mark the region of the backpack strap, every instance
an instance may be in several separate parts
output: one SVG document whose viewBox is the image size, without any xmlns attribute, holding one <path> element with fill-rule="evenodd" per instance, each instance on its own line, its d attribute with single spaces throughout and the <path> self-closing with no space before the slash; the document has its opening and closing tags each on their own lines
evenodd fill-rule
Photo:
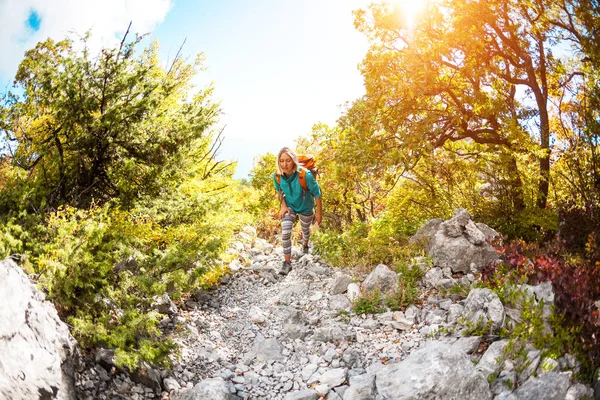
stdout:
<svg viewBox="0 0 600 400">
<path fill-rule="evenodd" d="M 298 179 L 301 186 L 304 190 L 304 191 L 308 191 L 308 187 L 306 181 L 306 175 L 307 169 L 303 167 L 299 167 L 298 175 Z M 281 175 L 276 173 L 276 180 L 279 186 L 280 184 L 281 186 Z"/>
<path fill-rule="evenodd" d="M 306 181 L 306 175 L 307 169 L 303 167 L 300 167 L 299 170 L 299 174 L 298 176 L 299 182 L 304 191 L 308 191 L 308 187 Z"/>
</svg>

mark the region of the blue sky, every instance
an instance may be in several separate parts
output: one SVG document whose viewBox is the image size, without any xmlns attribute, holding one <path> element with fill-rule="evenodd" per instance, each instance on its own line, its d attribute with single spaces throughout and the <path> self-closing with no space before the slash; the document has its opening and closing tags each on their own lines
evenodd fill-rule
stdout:
<svg viewBox="0 0 600 400">
<path fill-rule="evenodd" d="M 17 4 L 8 0 L 0 0 L 0 49 L 7 57 L 0 61 L 0 82 L 3 88 L 12 78 L 24 51 L 49 36 L 58 39 L 65 37 L 69 31 L 82 33 L 91 28 L 98 46 L 109 45 L 119 38 L 129 21 L 133 21 L 133 30 L 140 33 L 151 32 L 151 38 L 159 41 L 163 60 L 172 59 L 184 40 L 183 54 L 192 58 L 199 52 L 204 52 L 207 70 L 201 73 L 197 80 L 199 87 L 214 82 L 215 98 L 221 102 L 223 113 L 217 129 L 224 127 L 225 141 L 221 149 L 220 158 L 238 161 L 237 178 L 247 177 L 254 158 L 267 152 L 275 153 L 284 145 L 294 146 L 294 140 L 310 133 L 314 123 L 322 122 L 333 125 L 342 112 L 340 106 L 361 96 L 364 92 L 357 66 L 367 51 L 367 38 L 354 30 L 352 10 L 365 7 L 371 2 L 363 0 L 196 0 L 106 0 L 100 4 L 91 0 L 72 1 L 68 0 L 22 0 Z"/>
</svg>

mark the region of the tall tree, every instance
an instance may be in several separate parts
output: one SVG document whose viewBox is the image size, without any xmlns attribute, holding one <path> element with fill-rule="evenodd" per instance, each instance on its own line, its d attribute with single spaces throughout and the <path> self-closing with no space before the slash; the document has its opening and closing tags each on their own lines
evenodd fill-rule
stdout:
<svg viewBox="0 0 600 400">
<path fill-rule="evenodd" d="M 565 66 L 552 54 L 552 45 L 558 38 L 558 28 L 549 22 L 555 8 L 550 2 L 526 2 L 505 0 L 487 1 L 457 0 L 431 4 L 422 21 L 411 31 L 401 23 L 400 11 L 386 5 L 372 5 L 370 15 L 363 11 L 356 12 L 356 26 L 370 38 L 371 46 L 362 66 L 367 95 L 355 104 L 348 114 L 348 124 L 360 128 L 368 142 L 384 141 L 387 148 L 399 148 L 401 160 L 413 160 L 424 154 L 428 154 L 448 141 L 468 140 L 485 145 L 491 150 L 503 152 L 528 152 L 538 158 L 538 186 L 536 201 L 538 207 L 546 208 L 549 189 L 550 154 L 549 78 Z M 517 208 L 524 207 L 516 162 L 509 162 Z M 537 141 L 537 150 L 531 146 Z"/>
<path fill-rule="evenodd" d="M 298 151 L 316 155 L 319 172 L 319 183 L 323 191 L 328 194 L 324 197 L 324 210 L 326 217 L 327 227 L 334 230 L 340 231 L 346 228 L 354 222 L 365 222 L 370 218 L 375 216 L 382 210 L 385 188 L 380 179 L 381 175 L 373 165 L 375 159 L 361 157 L 365 153 L 353 146 L 347 146 L 347 137 L 346 132 L 338 127 L 331 128 L 324 124 L 315 124 L 313 128 L 312 135 L 298 140 L 297 147 Z"/>
<path fill-rule="evenodd" d="M 565 188 L 562 200 L 577 206 L 594 206 L 600 202 L 600 56 L 600 4 L 593 0 L 557 0 L 558 11 L 552 23 L 564 32 L 566 38 L 580 54 L 581 61 L 575 65 L 578 67 L 563 79 L 565 83 L 558 94 L 559 104 L 559 114 L 555 124 L 560 142 L 557 174 L 565 184 Z"/>
</svg>

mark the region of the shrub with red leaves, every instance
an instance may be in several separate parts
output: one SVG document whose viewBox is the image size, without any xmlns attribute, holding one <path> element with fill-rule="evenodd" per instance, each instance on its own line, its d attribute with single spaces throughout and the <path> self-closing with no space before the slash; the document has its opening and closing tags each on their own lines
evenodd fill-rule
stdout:
<svg viewBox="0 0 600 400">
<path fill-rule="evenodd" d="M 579 352 L 589 358 L 583 364 L 590 374 L 594 368 L 600 366 L 600 321 L 599 312 L 594 302 L 600 299 L 600 248 L 596 234 L 592 233 L 589 237 L 583 255 L 571 254 L 567 253 L 563 242 L 557 242 L 544 250 L 534 244 L 528 244 L 522 241 L 515 241 L 503 246 L 497 246 L 497 250 L 505 262 L 497 266 L 489 266 L 482 271 L 482 279 L 488 286 L 497 287 L 509 282 L 514 283 L 524 282 L 533 285 L 547 281 L 552 283 L 555 299 L 556 311 L 564 316 L 569 327 L 580 328 L 577 339 Z M 571 351 L 575 349 L 565 349 Z"/>
</svg>

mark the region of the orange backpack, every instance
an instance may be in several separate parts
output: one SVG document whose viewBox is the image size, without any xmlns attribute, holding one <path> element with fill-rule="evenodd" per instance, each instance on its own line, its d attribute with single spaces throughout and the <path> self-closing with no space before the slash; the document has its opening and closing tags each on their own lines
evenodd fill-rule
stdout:
<svg viewBox="0 0 600 400">
<path fill-rule="evenodd" d="M 301 154 L 298 155 L 299 167 L 299 173 L 298 177 L 301 187 L 306 191 L 308 191 L 308 187 L 306 181 L 306 174 L 307 170 L 311 172 L 314 178 L 316 179 L 318 174 L 318 170 L 313 156 L 309 154 L 305 155 Z M 278 184 L 280 184 L 281 178 L 280 174 L 276 174 L 276 179 Z"/>
</svg>

